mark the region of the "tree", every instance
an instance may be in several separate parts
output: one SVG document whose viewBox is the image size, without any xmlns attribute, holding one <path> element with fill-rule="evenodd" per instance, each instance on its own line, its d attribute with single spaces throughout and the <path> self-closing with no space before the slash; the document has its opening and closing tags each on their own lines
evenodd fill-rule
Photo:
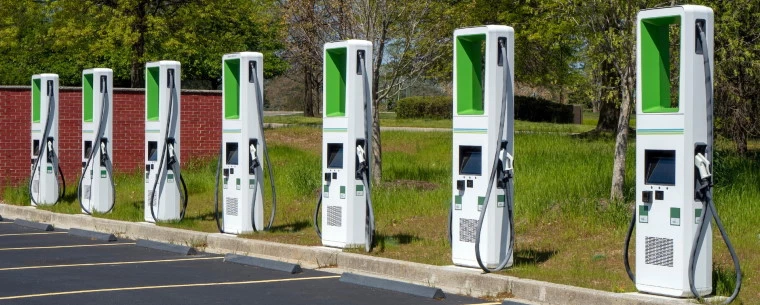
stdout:
<svg viewBox="0 0 760 305">
<path fill-rule="evenodd" d="M 760 2 L 749 0 L 736 0 L 734 1 L 711 1 L 707 5 L 712 6 L 716 14 L 715 19 L 715 72 L 715 108 L 717 119 L 716 126 L 719 132 L 731 139 L 740 154 L 746 154 L 748 150 L 747 143 L 749 137 L 757 135 L 760 130 L 760 120 L 755 119 L 760 111 L 760 89 L 757 85 L 760 80 L 760 44 L 756 43 L 760 40 Z"/>
<path fill-rule="evenodd" d="M 443 58 L 450 47 L 451 32 L 445 24 L 448 15 L 444 13 L 447 6 L 436 1 L 355 0 L 351 1 L 321 0 L 308 0 L 304 1 L 282 1 L 285 20 L 290 26 L 286 56 L 296 68 L 302 69 L 306 85 L 304 89 L 305 115 L 317 115 L 321 107 L 318 101 L 322 78 L 322 47 L 326 42 L 350 39 L 364 39 L 373 42 L 372 71 L 373 81 L 371 97 L 374 109 L 379 109 L 380 103 L 412 83 L 407 81 L 422 77 L 437 62 Z M 374 183 L 381 182 L 382 152 L 380 142 L 379 112 L 375 110 L 372 127 L 373 147 L 372 170 Z"/>
<path fill-rule="evenodd" d="M 143 0 L 91 0 L 87 1 L 74 1 L 85 7 L 91 3 L 95 7 L 107 7 L 111 9 L 108 26 L 122 26 L 122 39 L 116 40 L 116 43 L 126 46 L 129 54 L 131 87 L 136 88 L 144 86 L 144 65 L 146 61 L 147 43 L 161 40 L 161 36 L 151 36 L 152 26 L 166 18 L 172 17 L 180 7 L 189 4 L 192 0 L 165 0 L 161 1 Z"/>
<path fill-rule="evenodd" d="M 620 200 L 624 198 L 625 166 L 628 143 L 630 115 L 632 111 L 635 94 L 636 78 L 636 62 L 635 58 L 636 46 L 636 16 L 639 10 L 668 3 L 643 0 L 634 1 L 622 0 L 614 1 L 592 0 L 588 1 L 562 0 L 568 9 L 567 17 L 574 21 L 580 28 L 588 46 L 587 59 L 596 69 L 602 85 L 611 84 L 615 81 L 620 100 L 619 113 L 615 130 L 615 142 L 612 181 L 610 200 Z"/>
<path fill-rule="evenodd" d="M 59 0 L 42 2 L 34 1 L 25 4 L 10 6 L 12 10 L 0 12 L 0 24 L 9 24 L 2 27 L 9 35 L 7 40 L 0 37 L 0 47 L 14 64 L 4 67 L 0 62 L 0 72 L 24 69 L 29 73 L 3 73 L 0 81 L 7 83 L 2 77 L 14 76 L 13 82 L 27 83 L 29 74 L 44 71 L 58 72 L 63 85 L 78 85 L 81 81 L 81 70 L 94 67 L 108 67 L 114 70 L 115 86 L 143 87 L 144 83 L 144 65 L 146 61 L 168 59 L 180 60 L 183 65 L 183 79 L 188 80 L 186 87 L 196 85 L 202 88 L 217 88 L 221 77 L 221 56 L 226 53 L 249 50 L 262 52 L 266 56 L 265 77 L 271 77 L 282 73 L 287 65 L 278 55 L 284 35 L 284 25 L 279 22 L 279 9 L 273 1 L 227 0 L 160 1 Z M 20 80 L 14 79 L 23 74 Z"/>
<path fill-rule="evenodd" d="M 3 61 L 0 62 L 0 84 L 9 85 L 29 84 L 32 74 L 47 70 L 46 66 L 51 42 L 47 33 L 51 26 L 51 19 L 52 11 L 49 3 L 30 0 L 0 0 L 0 24 L 0 52 L 3 56 Z"/>
<path fill-rule="evenodd" d="M 285 33 L 285 27 L 279 15 L 278 8 L 273 1 L 227 0 L 197 0 L 186 5 L 179 7 L 173 17 L 163 19 L 154 23 L 156 36 L 166 38 L 150 44 L 148 58 L 158 61 L 161 57 L 182 59 L 183 63 L 183 77 L 194 81 L 205 88 L 218 89 L 221 84 L 221 59 L 224 54 L 242 51 L 252 51 L 264 53 L 264 78 L 269 79 L 284 72 L 288 64 L 277 55 L 283 46 L 282 40 Z"/>
<path fill-rule="evenodd" d="M 322 81 L 321 76 L 322 46 L 325 42 L 333 40 L 328 35 L 328 29 L 332 27 L 329 22 L 333 19 L 327 7 L 337 4 L 333 2 L 322 3 L 322 1 L 312 0 L 295 1 L 279 0 L 283 11 L 282 17 L 285 23 L 289 25 L 284 57 L 291 63 L 291 69 L 299 72 L 292 75 L 303 75 L 304 90 L 303 94 L 304 106 L 304 115 L 313 117 L 320 113 L 321 105 L 318 96 Z"/>
<path fill-rule="evenodd" d="M 557 102 L 567 103 L 571 94 L 586 89 L 582 66 L 578 55 L 583 42 L 574 23 L 563 14 L 564 8 L 560 1 L 512 0 L 479 0 L 477 1 L 452 1 L 447 13 L 456 17 L 449 18 L 449 23 L 454 25 L 445 29 L 450 32 L 445 34 L 449 37 L 455 28 L 491 24 L 503 24 L 513 27 L 515 31 L 515 81 L 520 84 L 549 89 Z M 435 75 L 441 79 L 446 80 L 451 78 L 451 48 L 449 48 L 445 62 L 441 62 Z"/>
<path fill-rule="evenodd" d="M 413 1 L 409 2 L 382 0 L 375 1 L 359 1 L 358 12 L 359 18 L 356 22 L 360 35 L 373 42 L 375 53 L 373 59 L 373 93 L 372 91 L 374 113 L 372 134 L 375 145 L 373 149 L 372 168 L 373 181 L 377 182 L 381 181 L 382 156 L 379 119 L 379 105 L 391 96 L 413 84 L 413 80 L 421 77 L 437 62 L 444 58 L 446 50 L 450 50 L 451 28 L 440 24 L 447 24 L 446 20 L 445 7 L 433 1 Z"/>
</svg>

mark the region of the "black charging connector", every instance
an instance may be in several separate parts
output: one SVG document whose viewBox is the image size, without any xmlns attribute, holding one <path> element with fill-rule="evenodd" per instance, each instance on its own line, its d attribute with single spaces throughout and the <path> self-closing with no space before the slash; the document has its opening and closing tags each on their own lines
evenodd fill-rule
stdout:
<svg viewBox="0 0 760 305">
<path fill-rule="evenodd" d="M 368 166 L 367 162 L 368 158 L 365 154 L 364 158 L 364 162 L 360 162 L 358 155 L 356 155 L 355 158 L 356 169 L 355 174 L 355 179 L 358 180 L 362 180 L 363 178 L 363 172 L 368 170 Z M 355 147 L 359 147 L 360 146 L 365 149 L 364 150 L 366 154 L 367 151 L 366 143 L 365 139 L 356 139 L 356 143 Z"/>
</svg>

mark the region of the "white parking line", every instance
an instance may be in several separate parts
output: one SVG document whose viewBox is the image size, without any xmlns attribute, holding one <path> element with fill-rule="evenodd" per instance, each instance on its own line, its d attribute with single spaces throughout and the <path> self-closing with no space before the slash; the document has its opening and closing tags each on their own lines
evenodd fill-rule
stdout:
<svg viewBox="0 0 760 305">
<path fill-rule="evenodd" d="M 39 235 L 58 234 L 65 234 L 68 232 L 57 232 L 53 231 L 55 232 L 44 232 L 24 233 L 14 233 L 4 234 L 0 234 L 0 237 L 13 236 L 20 236 L 35 235 Z"/>
<path fill-rule="evenodd" d="M 197 258 L 167 259 L 163 260 L 151 260 L 139 261 L 117 262 L 91 263 L 70 264 L 58 265 L 27 266 L 21 267 L 16 267 L 0 268 L 0 271 L 7 271 L 22 270 L 37 269 L 58 268 L 75 267 L 98 266 L 122 265 L 137 264 L 161 263 L 174 262 L 186 261 L 207 260 L 220 260 L 225 257 L 199 257 Z"/>
<path fill-rule="evenodd" d="M 0 248 L 0 251 L 4 251 L 27 250 L 50 249 L 72 248 L 89 247 L 121 246 L 126 245 L 133 245 L 136 243 L 113 243 L 109 244 L 98 244 L 78 245 L 56 246 L 48 246 L 30 247 L 8 248 Z"/>
<path fill-rule="evenodd" d="M 220 286 L 256 284 L 268 283 L 287 282 L 340 278 L 339 274 L 332 276 L 309 277 L 301 278 L 290 278 L 282 279 L 262 280 L 233 282 L 218 282 L 206 283 L 184 284 L 171 285 L 149 286 L 128 287 L 112 288 L 86 290 L 68 291 L 47 293 L 0 297 L 0 300 L 6 300 L 25 299 L 29 298 L 68 295 L 81 294 L 108 292 L 143 290 L 160 289 L 178 288 L 195 287 Z"/>
</svg>

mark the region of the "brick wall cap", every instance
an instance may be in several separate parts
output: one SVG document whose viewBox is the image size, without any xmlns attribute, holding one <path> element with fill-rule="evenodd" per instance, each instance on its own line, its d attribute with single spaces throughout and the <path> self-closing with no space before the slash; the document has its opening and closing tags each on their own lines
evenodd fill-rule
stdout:
<svg viewBox="0 0 760 305">
<path fill-rule="evenodd" d="M 222 94 L 222 90 L 210 90 L 188 89 L 182 89 L 181 92 L 184 93 L 195 94 L 218 95 Z M 9 85 L 11 86 L 0 86 L 0 90 L 28 91 L 32 90 L 30 86 Z M 144 92 L 144 88 L 113 88 L 114 92 Z M 81 87 L 61 86 L 58 91 L 76 91 L 78 92 L 82 90 Z"/>
</svg>

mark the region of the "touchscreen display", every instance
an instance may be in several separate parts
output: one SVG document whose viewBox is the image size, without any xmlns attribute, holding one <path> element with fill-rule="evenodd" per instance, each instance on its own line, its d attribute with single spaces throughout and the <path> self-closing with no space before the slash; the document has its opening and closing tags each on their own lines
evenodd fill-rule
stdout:
<svg viewBox="0 0 760 305">
<path fill-rule="evenodd" d="M 340 143 L 328 143 L 327 152 L 327 168 L 336 168 L 343 169 L 343 145 Z"/>
<path fill-rule="evenodd" d="M 675 151 L 671 150 L 645 150 L 645 183 L 651 185 L 675 185 Z"/>
<path fill-rule="evenodd" d="M 481 175 L 482 171 L 482 160 L 481 156 L 482 148 L 479 146 L 459 146 L 459 169 L 460 175 Z"/>
</svg>

